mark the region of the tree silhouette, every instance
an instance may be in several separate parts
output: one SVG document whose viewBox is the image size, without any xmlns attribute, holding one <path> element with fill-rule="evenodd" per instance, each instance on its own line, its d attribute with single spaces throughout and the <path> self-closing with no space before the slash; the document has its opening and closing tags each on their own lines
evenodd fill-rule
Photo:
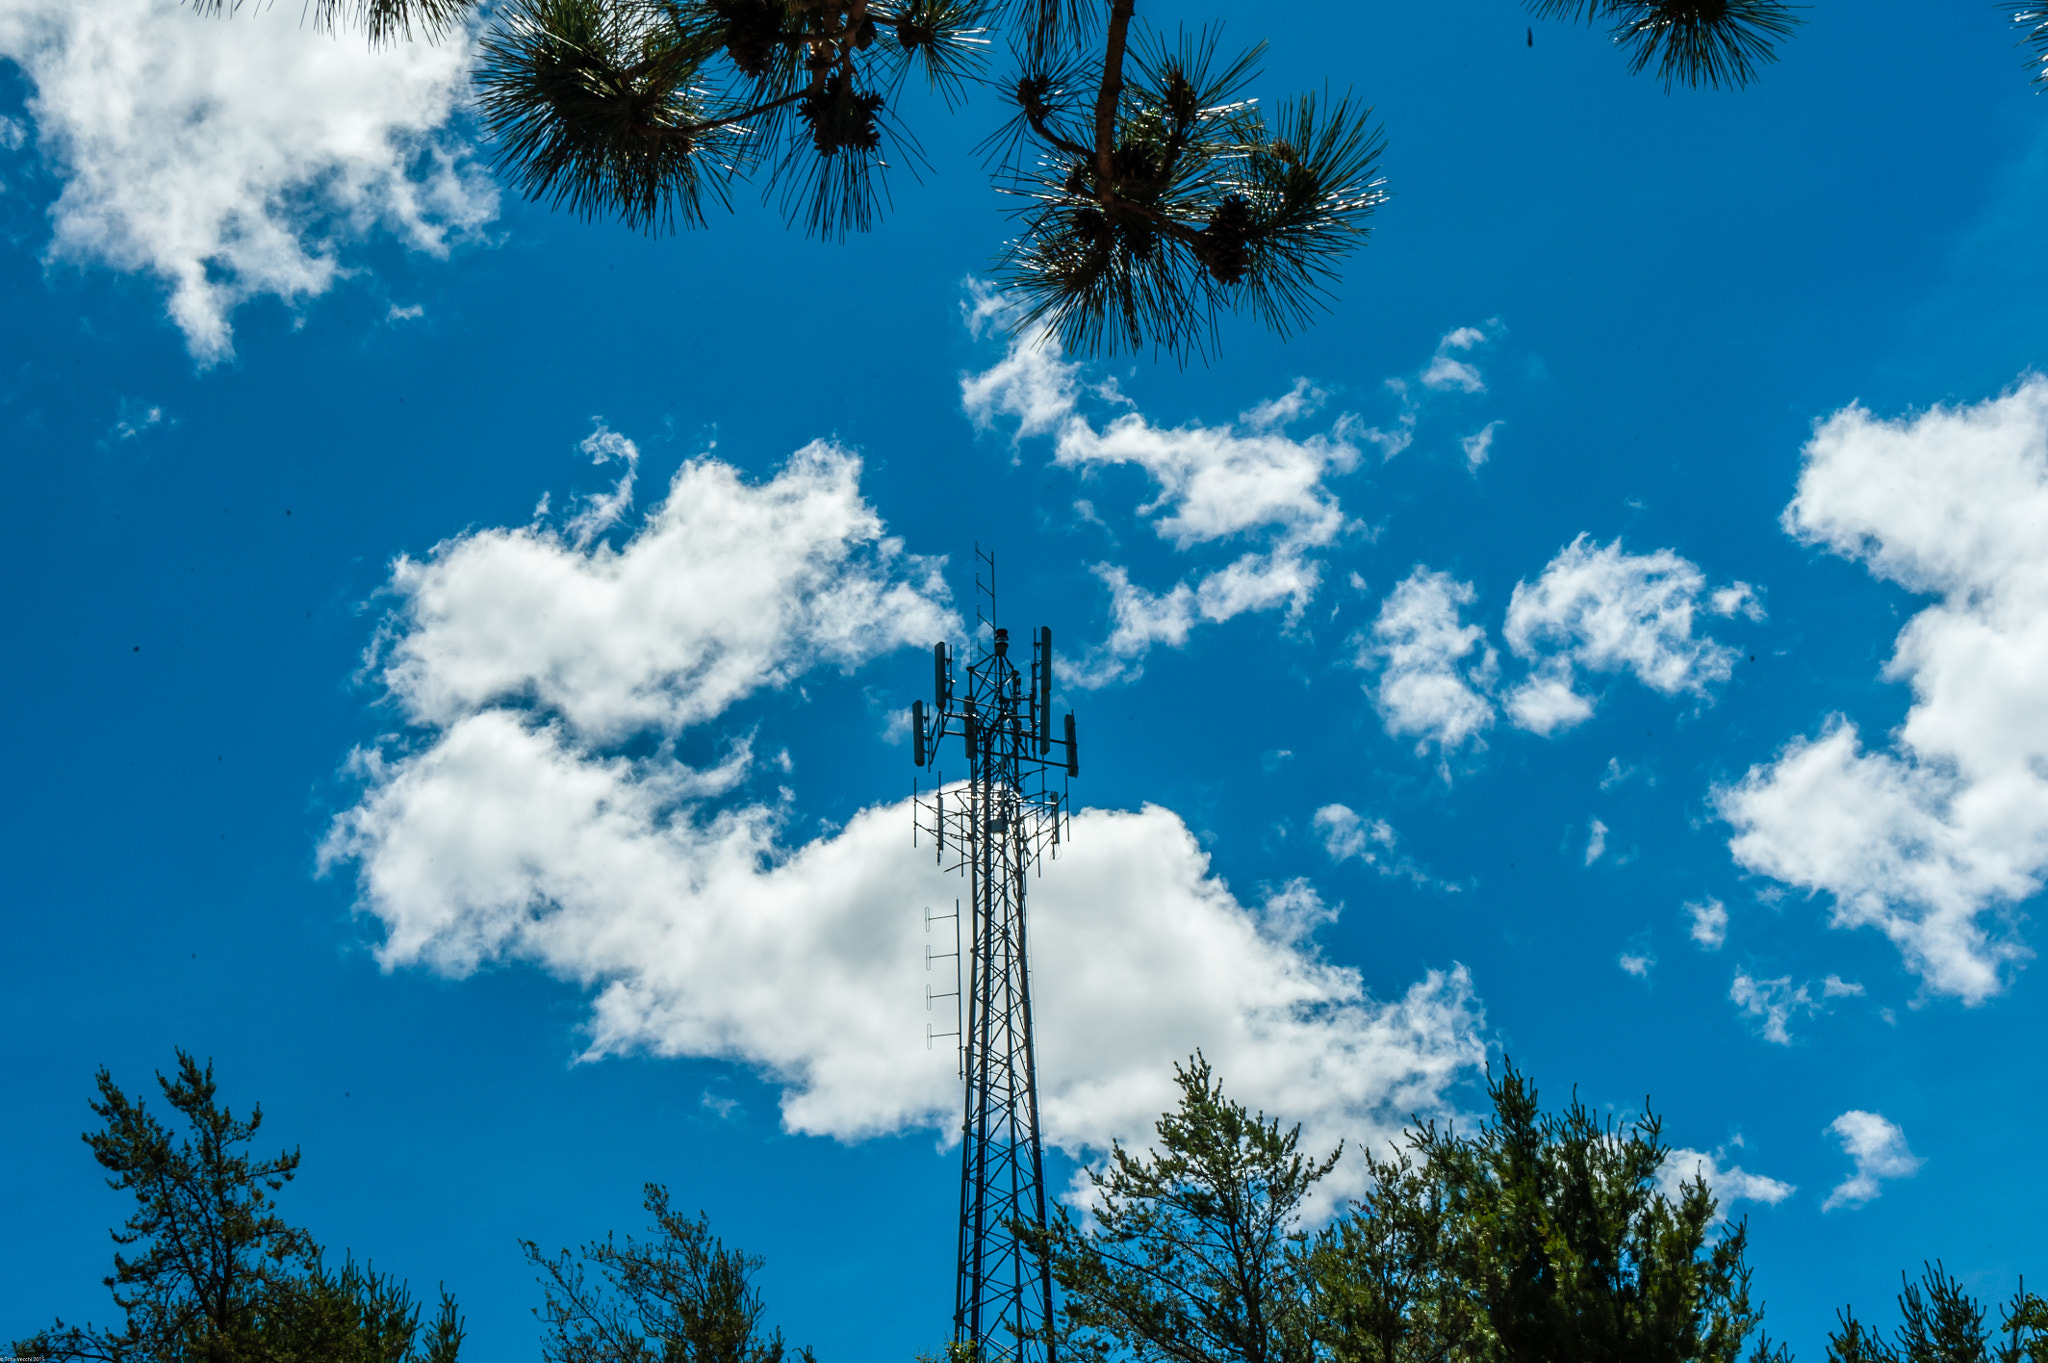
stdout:
<svg viewBox="0 0 2048 1363">
<path fill-rule="evenodd" d="M 1249 96 L 1263 45 L 1226 53 L 1215 28 L 1165 35 L 1141 24 L 1133 0 L 505 0 L 487 11 L 476 83 L 497 169 L 528 198 L 656 234 L 706 226 L 708 206 L 729 207 L 735 186 L 754 182 L 809 234 L 832 239 L 873 228 L 882 214 L 890 168 L 916 169 L 922 154 L 903 118 L 905 83 L 916 77 L 952 111 L 974 88 L 993 88 L 1009 117 L 982 146 L 995 188 L 1014 199 L 1017 229 L 996 270 L 1020 301 L 1010 325 L 1055 336 L 1069 353 L 1100 356 L 1152 348 L 1184 359 L 1213 352 L 1220 317 L 1243 312 L 1284 336 L 1330 305 L 1339 262 L 1367 238 L 1367 222 L 1386 197 L 1377 169 L 1384 142 L 1367 107 L 1348 94 L 1303 95 L 1267 110 Z M 1523 0 L 1536 16 L 1606 27 L 1634 73 L 1649 72 L 1666 87 L 1743 88 L 1804 20 L 1783 0 Z M 308 0 L 317 27 L 363 29 L 373 43 L 448 35 L 479 14 L 480 0 Z M 2006 3 L 2043 88 L 2048 88 L 2048 6 Z M 241 0 L 191 0 L 203 12 L 231 11 Z"/>
<path fill-rule="evenodd" d="M 97 1074 L 99 1098 L 90 1104 L 103 1126 L 82 1136 L 115 1190 L 132 1194 L 136 1210 L 112 1236 L 117 1247 L 107 1285 L 125 1320 L 118 1330 L 62 1322 L 11 1346 L 14 1359 L 54 1363 L 457 1363 L 465 1330 L 454 1300 L 444 1290 L 435 1322 L 423 1327 L 420 1306 L 402 1281 L 347 1260 L 338 1272 L 327 1270 L 312 1236 L 279 1217 L 275 1196 L 295 1178 L 301 1158 L 296 1147 L 268 1159 L 252 1158 L 249 1149 L 264 1121 L 259 1105 L 241 1119 L 218 1101 L 213 1068 L 179 1049 L 176 1077 L 157 1076 L 162 1098 L 189 1132 L 181 1139 L 149 1110 L 143 1098 L 125 1093 L 104 1067 Z"/>
</svg>

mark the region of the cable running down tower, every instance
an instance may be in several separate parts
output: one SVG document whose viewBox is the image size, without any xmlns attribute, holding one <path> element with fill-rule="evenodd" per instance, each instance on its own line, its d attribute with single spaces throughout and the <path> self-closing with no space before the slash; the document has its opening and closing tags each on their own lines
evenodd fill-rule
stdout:
<svg viewBox="0 0 2048 1363">
<path fill-rule="evenodd" d="M 994 627 L 955 688 L 953 655 L 944 642 L 934 647 L 934 698 L 912 703 L 913 759 L 938 779 L 917 801 L 917 831 L 936 840 L 938 864 L 968 876 L 971 903 L 963 971 L 955 991 L 965 1104 L 954 1340 L 981 1363 L 1054 1363 L 1051 1269 L 1018 1234 L 1019 1228 L 1046 1226 L 1046 1198 L 1037 1094 L 1025 906 L 1026 874 L 1056 854 L 1069 813 L 1064 779 L 1079 775 L 1074 716 L 1067 713 L 1056 737 L 1051 712 L 1051 629 L 1035 630 L 1026 671 L 1011 656 L 1008 630 Z M 946 740 L 959 739 L 968 761 L 967 780 L 948 785 L 936 768 Z"/>
</svg>

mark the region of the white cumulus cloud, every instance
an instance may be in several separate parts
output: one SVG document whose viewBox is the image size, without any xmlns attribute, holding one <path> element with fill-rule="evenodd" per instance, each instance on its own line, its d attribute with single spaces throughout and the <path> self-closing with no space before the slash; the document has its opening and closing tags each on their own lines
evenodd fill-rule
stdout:
<svg viewBox="0 0 2048 1363">
<path fill-rule="evenodd" d="M 1496 717 L 1486 693 L 1497 672 L 1497 655 L 1486 642 L 1483 626 L 1463 623 L 1460 612 L 1477 598 L 1472 585 L 1419 565 L 1385 599 L 1371 629 L 1356 639 L 1355 665 L 1379 674 L 1371 693 L 1389 736 L 1416 737 L 1418 755 L 1433 743 L 1446 753 L 1476 742 Z"/>
<path fill-rule="evenodd" d="M 1730 1208 L 1737 1202 L 1748 1201 L 1775 1206 L 1797 1191 L 1794 1185 L 1759 1174 L 1748 1173 L 1738 1165 L 1722 1167 L 1723 1152 L 1707 1153 L 1687 1148 L 1674 1148 L 1668 1151 L 1658 1174 L 1659 1190 L 1674 1203 L 1681 1198 L 1685 1186 L 1696 1179 L 1704 1181 L 1717 1200 L 1716 1223 L 1726 1220 Z"/>
<path fill-rule="evenodd" d="M 1852 1109 L 1837 1117 L 1826 1129 L 1839 1138 L 1844 1152 L 1853 1160 L 1853 1174 L 1832 1190 L 1823 1204 L 1823 1212 L 1841 1207 L 1858 1208 L 1879 1196 L 1882 1182 L 1914 1175 L 1924 1162 L 1912 1153 L 1901 1128 L 1878 1113 Z"/>
<path fill-rule="evenodd" d="M 1285 434 L 1284 423 L 1314 412 L 1322 397 L 1302 382 L 1286 400 L 1265 403 L 1245 413 L 1234 425 L 1160 427 L 1138 412 L 1125 413 L 1099 430 L 1078 417 L 1061 426 L 1054 461 L 1080 470 L 1130 464 L 1144 470 L 1159 490 L 1153 500 L 1137 508 L 1158 534 L 1180 549 L 1254 532 L 1273 532 L 1297 546 L 1330 544 L 1345 525 L 1342 510 L 1324 478 L 1356 467 L 1357 450 L 1347 437 L 1348 423 L 1340 419 L 1332 431 L 1298 439 Z"/>
<path fill-rule="evenodd" d="M 357 754 L 361 798 L 331 825 L 322 862 L 355 874 L 361 911 L 381 925 L 380 960 L 459 977 L 502 961 L 525 962 L 591 991 L 588 1053 L 717 1056 L 749 1066 L 779 1085 L 789 1129 L 845 1139 L 918 1127 L 951 1132 L 959 1105 L 951 1057 L 925 1049 L 925 907 L 948 907 L 966 888 L 912 845 L 906 804 L 873 805 L 823 837 L 793 840 L 794 794 L 751 795 L 752 747 L 736 740 L 713 766 L 689 767 L 660 739 L 714 719 L 748 691 L 795 680 L 808 657 L 844 664 L 957 627 L 923 562 L 890 547 L 845 455 L 814 445 L 773 480 L 753 485 L 711 459 L 686 464 L 665 500 L 619 549 L 542 528 L 473 531 L 392 572 L 397 605 L 376 665 L 415 733 Z M 1447 1091 L 1484 1059 L 1481 1012 L 1463 968 L 1432 972 L 1392 999 L 1370 995 L 1357 971 L 1323 960 L 1311 938 L 1336 913 L 1305 880 L 1291 881 L 1248 906 L 1212 873 L 1198 840 L 1172 811 L 1150 806 L 1137 812 L 1082 811 L 1056 862 L 1030 884 L 1043 1120 L 1048 1139 L 1078 1154 L 1149 1136 L 1152 1121 L 1173 1102 L 1171 1064 L 1200 1047 L 1243 1101 L 1302 1120 L 1311 1143 L 1387 1139 L 1414 1113 L 1447 1113 Z"/>
<path fill-rule="evenodd" d="M 1285 607 L 1290 620 L 1297 619 L 1321 581 L 1320 565 L 1284 548 L 1268 553 L 1249 553 L 1220 568 L 1202 574 L 1192 583 L 1183 580 L 1166 593 L 1154 593 L 1132 581 L 1126 568 L 1105 562 L 1095 565 L 1095 573 L 1111 591 L 1111 631 L 1101 645 L 1083 650 L 1077 659 L 1055 658 L 1056 675 L 1067 684 L 1088 689 L 1141 676 L 1144 656 L 1155 643 L 1180 648 L 1198 623 L 1221 623 L 1242 614 Z"/>
<path fill-rule="evenodd" d="M 1292 627 L 1322 584 L 1322 563 L 1318 557 L 1349 525 L 1328 478 L 1352 471 L 1359 461 L 1350 417 L 1340 417 L 1328 431 L 1295 437 L 1285 427 L 1319 412 L 1326 396 L 1303 380 L 1285 394 L 1257 404 L 1227 424 L 1162 426 L 1132 409 L 1098 426 L 1077 410 L 1083 392 L 1077 363 L 1063 359 L 1053 339 L 1031 332 L 1011 338 L 996 366 L 961 378 L 963 410 L 982 428 L 1004 415 L 1017 421 L 1015 436 L 1054 435 L 1053 462 L 1087 476 L 1102 469 L 1129 465 L 1146 473 L 1156 493 L 1132 510 L 1180 553 L 1236 545 L 1230 560 L 1199 568 L 1162 592 L 1133 581 L 1128 566 L 1107 561 L 1094 566 L 1110 593 L 1111 628 L 1104 642 L 1058 660 L 1059 675 L 1069 686 L 1094 687 L 1136 679 L 1151 647 L 1183 647 L 1194 627 L 1279 609 Z M 972 281 L 966 319 L 976 335 L 1012 306 L 1003 297 Z M 1094 502 L 1083 502 L 1084 517 L 1101 519 Z"/>
<path fill-rule="evenodd" d="M 1932 599 L 1901 630 L 1884 676 L 1911 686 L 1914 704 L 1883 748 L 1867 749 L 1856 723 L 1837 715 L 1716 795 L 1718 811 L 1736 830 L 1729 847 L 1741 866 L 1831 898 L 1834 926 L 1882 930 L 1930 991 L 1976 1004 L 2002 990 L 2009 969 L 2032 955 L 2013 930 L 2015 907 L 2039 892 L 2048 862 L 2048 378 L 2032 375 L 2000 398 L 1885 421 L 1854 405 L 1821 422 L 1808 444 L 1797 494 L 1782 516 L 1785 529 L 1799 539 L 1861 563 L 1875 576 Z"/>
<path fill-rule="evenodd" d="M 64 184 L 53 209 L 50 260 L 152 274 L 169 290 L 168 311 L 196 360 L 209 365 L 232 353 L 230 314 L 247 299 L 271 295 L 290 305 L 322 294 L 349 271 L 344 248 L 374 231 L 390 232 L 411 248 L 439 256 L 495 216 L 497 199 L 490 181 L 444 129 L 465 87 L 471 58 L 468 42 L 402 43 L 372 52 L 358 35 L 326 36 L 302 23 L 296 6 L 247 6 L 227 20 L 201 17 L 179 0 L 8 0 L 0 6 L 0 53 L 26 77 L 38 145 Z"/>
<path fill-rule="evenodd" d="M 1396 842 L 1395 830 L 1385 819 L 1367 819 L 1340 802 L 1318 808 L 1311 822 L 1322 838 L 1325 852 L 1338 863 L 1357 857 L 1372 858 L 1376 849 L 1391 851 Z"/>
<path fill-rule="evenodd" d="M 1511 597 L 1502 635 L 1514 653 L 1535 663 L 1531 676 L 1509 693 L 1505 705 L 1516 725 L 1545 735 L 1589 719 L 1596 701 L 1576 688 L 1579 673 L 1626 673 L 1666 696 L 1688 692 L 1704 696 L 1709 685 L 1728 679 L 1735 651 L 1692 631 L 1707 583 L 1698 567 L 1668 548 L 1641 555 L 1623 552 L 1619 540 L 1600 547 L 1582 533 L 1550 562 L 1535 582 L 1518 582 Z M 1721 599 L 1739 610 L 1749 595 Z"/>
<path fill-rule="evenodd" d="M 1683 907 L 1689 922 L 1688 932 L 1691 940 L 1704 951 L 1716 951 L 1725 943 L 1729 919 L 1725 904 L 1709 895 L 1703 901 L 1686 903 Z"/>
<path fill-rule="evenodd" d="M 760 687 L 780 685 L 814 658 L 848 668 L 897 646 L 924 645 L 958 631 L 936 561 L 906 554 L 859 492 L 859 460 L 822 442 L 803 449 L 771 480 L 750 485 L 733 466 L 710 457 L 684 463 L 663 500 L 622 547 L 565 536 L 543 525 L 478 531 L 446 542 L 425 559 L 399 558 L 390 583 L 401 605 L 375 651 L 379 675 L 414 723 L 447 727 L 490 706 L 534 705 L 581 739 L 604 744 L 641 729 L 670 734 L 706 720 Z"/>
</svg>

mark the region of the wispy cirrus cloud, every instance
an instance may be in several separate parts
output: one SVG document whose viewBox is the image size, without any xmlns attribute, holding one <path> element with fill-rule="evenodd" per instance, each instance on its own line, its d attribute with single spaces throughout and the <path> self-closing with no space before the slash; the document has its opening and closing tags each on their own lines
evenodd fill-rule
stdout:
<svg viewBox="0 0 2048 1363">
<path fill-rule="evenodd" d="M 1440 337 L 1432 355 L 1418 370 L 1384 380 L 1384 388 L 1396 401 L 1400 410 L 1390 426 L 1361 427 L 1360 440 L 1377 448 L 1383 460 L 1394 458 L 1414 445 L 1421 419 L 1431 404 L 1485 394 L 1488 388 L 1478 363 L 1481 352 L 1491 345 L 1503 329 L 1498 319 L 1491 319 L 1483 327 L 1458 325 Z M 1460 448 L 1470 468 L 1475 470 L 1489 459 L 1495 431 L 1502 423 L 1494 421 L 1460 440 Z"/>
<path fill-rule="evenodd" d="M 1760 980 L 1738 966 L 1731 983 L 1729 998 L 1750 1021 L 1763 1039 L 1774 1044 L 1789 1046 L 1792 1040 L 1790 1025 L 1796 1017 L 1814 1015 L 1822 1008 L 1812 997 L 1810 984 L 1794 985 L 1790 975 Z"/>
<path fill-rule="evenodd" d="M 1382 818 L 1369 818 L 1338 802 L 1317 808 L 1310 823 L 1331 860 L 1340 865 L 1355 858 L 1385 877 L 1403 879 L 1421 887 L 1456 893 L 1462 886 L 1441 880 L 1401 849 L 1399 836 L 1389 822 Z"/>
</svg>

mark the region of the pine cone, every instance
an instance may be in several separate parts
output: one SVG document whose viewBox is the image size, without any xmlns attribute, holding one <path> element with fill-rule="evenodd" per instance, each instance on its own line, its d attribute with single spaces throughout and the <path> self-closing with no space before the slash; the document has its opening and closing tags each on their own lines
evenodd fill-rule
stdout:
<svg viewBox="0 0 2048 1363">
<path fill-rule="evenodd" d="M 815 148 L 822 155 L 829 156 L 846 147 L 865 152 L 879 147 L 879 132 L 876 115 L 885 103 L 882 95 L 861 93 L 853 90 L 850 74 L 842 69 L 834 72 L 821 86 L 814 85 L 799 105 L 800 116 L 810 124 Z"/>
<path fill-rule="evenodd" d="M 712 0 L 711 9 L 727 25 L 726 50 L 729 58 L 740 73 L 750 79 L 758 79 L 770 69 L 781 40 L 784 16 L 783 7 L 774 0 Z"/>
<path fill-rule="evenodd" d="M 1242 281 L 1249 268 L 1248 238 L 1252 225 L 1250 206 L 1238 195 L 1229 195 L 1222 201 L 1209 223 L 1198 235 L 1196 254 L 1213 278 L 1226 285 L 1234 285 Z"/>
</svg>

